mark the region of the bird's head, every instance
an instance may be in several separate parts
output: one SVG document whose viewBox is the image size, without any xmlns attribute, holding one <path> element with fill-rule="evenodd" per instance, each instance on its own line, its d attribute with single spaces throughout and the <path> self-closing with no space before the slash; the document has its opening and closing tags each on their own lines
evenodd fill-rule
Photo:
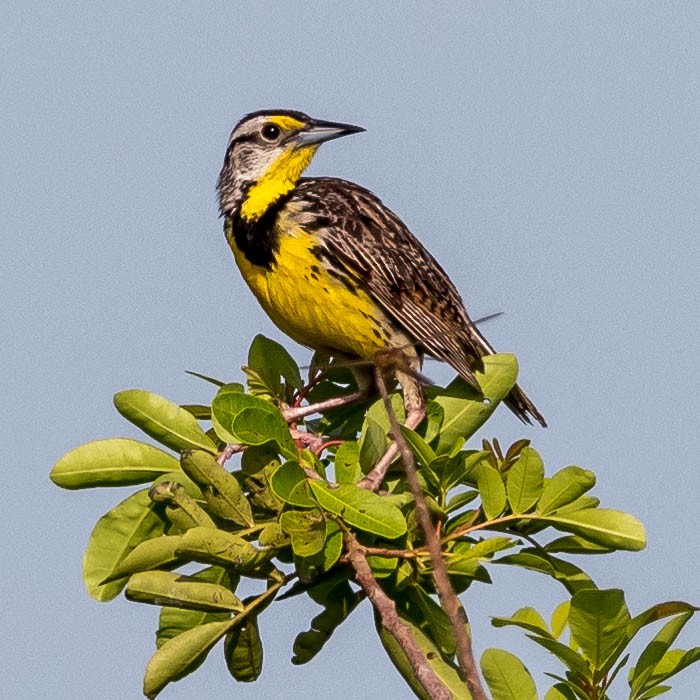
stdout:
<svg viewBox="0 0 700 700">
<path fill-rule="evenodd" d="M 363 131 L 362 127 L 313 119 L 305 114 L 296 111 L 267 110 L 245 115 L 235 127 L 228 142 L 224 163 L 217 185 L 221 214 L 226 215 L 238 211 L 243 218 L 253 221 L 259 219 L 273 203 L 293 189 L 321 143 L 346 135 Z"/>
</svg>

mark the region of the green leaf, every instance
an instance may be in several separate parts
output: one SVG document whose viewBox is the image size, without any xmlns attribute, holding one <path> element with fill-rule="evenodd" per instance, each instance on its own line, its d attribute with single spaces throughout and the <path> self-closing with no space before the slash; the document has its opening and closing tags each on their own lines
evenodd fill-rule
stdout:
<svg viewBox="0 0 700 700">
<path fill-rule="evenodd" d="M 323 571 L 328 571 L 335 565 L 342 555 L 343 543 L 342 531 L 335 521 L 328 519 L 326 521 L 326 540 L 322 555 L 322 567 Z"/>
<path fill-rule="evenodd" d="M 571 595 L 582 589 L 596 588 L 595 584 L 590 577 L 582 569 L 567 561 L 559 559 L 538 548 L 526 548 L 515 554 L 505 556 L 493 562 L 499 564 L 514 565 L 550 576 L 561 583 Z"/>
<path fill-rule="evenodd" d="M 209 622 L 230 620 L 231 616 L 229 612 L 209 612 L 165 606 L 160 611 L 159 624 L 156 636 L 156 644 L 159 649 L 169 640 L 190 629 Z M 204 569 L 192 575 L 190 580 L 221 584 L 234 593 L 239 581 L 239 576 L 233 574 L 223 567 L 213 566 Z M 204 660 L 203 656 L 197 665 L 189 670 L 193 671 Z"/>
<path fill-rule="evenodd" d="M 184 472 L 196 483 L 201 487 L 204 496 L 211 511 L 218 517 L 229 520 L 246 527 L 251 527 L 254 523 L 251 507 L 237 479 L 225 469 L 208 453 L 200 451 L 184 451 L 181 460 L 181 465 Z"/>
<path fill-rule="evenodd" d="M 92 532 L 83 560 L 83 578 L 87 591 L 95 600 L 104 601 L 113 599 L 121 591 L 126 581 L 125 577 L 105 584 L 101 583 L 109 578 L 122 560 L 140 543 L 154 537 L 158 537 L 164 533 L 166 522 L 159 508 L 152 503 L 146 490 L 141 490 L 128 497 L 99 520 Z"/>
<path fill-rule="evenodd" d="M 361 479 L 363 475 L 359 459 L 359 444 L 355 441 L 344 441 L 338 448 L 335 455 L 334 465 L 336 482 L 342 484 L 355 484 Z"/>
<path fill-rule="evenodd" d="M 560 508 L 573 502 L 593 487 L 597 481 L 594 473 L 576 466 L 569 466 L 560 470 L 547 480 L 537 506 L 537 513 L 545 515 L 554 512 Z"/>
<path fill-rule="evenodd" d="M 153 486 L 157 486 L 164 483 L 171 482 L 178 484 L 184 488 L 186 493 L 195 500 L 204 503 L 204 497 L 199 486 L 192 481 L 179 467 L 176 472 L 171 472 L 161 475 L 155 479 Z"/>
<path fill-rule="evenodd" d="M 137 572 L 152 570 L 173 568 L 183 562 L 175 553 L 180 541 L 180 535 L 157 537 L 143 541 L 121 560 L 107 580 L 102 583 L 125 577 Z"/>
<path fill-rule="evenodd" d="M 564 630 L 568 624 L 568 617 L 570 609 L 570 600 L 566 600 L 557 606 L 553 612 L 551 618 L 551 628 L 553 636 L 558 639 L 563 634 Z"/>
<path fill-rule="evenodd" d="M 368 555 L 366 558 L 369 565 L 375 578 L 385 578 L 393 574 L 397 569 L 399 562 L 398 558 L 394 557 L 389 557 L 374 555 Z"/>
<path fill-rule="evenodd" d="M 248 617 L 243 623 L 229 631 L 226 636 L 224 646 L 224 654 L 228 670 L 233 678 L 240 682 L 254 682 L 261 675 L 263 660 L 263 649 L 256 617 Z"/>
<path fill-rule="evenodd" d="M 125 438 L 116 438 L 91 442 L 71 450 L 58 460 L 50 474 L 51 480 L 60 487 L 70 489 L 89 488 L 103 486 L 123 486 L 149 482 L 164 473 L 172 472 L 179 469 L 176 459 L 164 451 L 145 443 Z"/>
<path fill-rule="evenodd" d="M 292 664 L 299 665 L 306 663 L 315 657 L 329 639 L 335 630 L 351 613 L 364 597 L 360 591 L 353 592 L 346 580 L 329 590 L 315 601 L 323 606 L 324 610 L 313 618 L 309 630 L 298 634 L 294 642 Z"/>
<path fill-rule="evenodd" d="M 211 408 L 209 405 L 193 404 L 180 404 L 180 407 L 184 409 L 199 421 L 211 421 Z"/>
<path fill-rule="evenodd" d="M 544 700 L 576 700 L 576 695 L 563 683 L 557 683 L 547 691 L 544 697 Z"/>
<path fill-rule="evenodd" d="M 452 627 L 449 618 L 443 608 L 418 584 L 406 588 L 402 597 L 397 598 L 396 603 L 413 623 L 419 626 L 438 646 L 445 657 L 450 658 L 454 656 L 456 649 L 456 644 Z M 404 601 L 408 601 L 409 605 L 405 606 Z"/>
<path fill-rule="evenodd" d="M 639 696 L 639 700 L 652 700 L 650 699 L 658 696 L 670 691 L 673 688 L 670 686 L 663 685 L 659 685 L 647 691 L 645 691 L 643 695 Z"/>
<path fill-rule="evenodd" d="M 468 504 L 478 497 L 479 493 L 473 490 L 468 490 L 456 494 L 449 499 L 445 508 L 445 512 L 449 514 L 462 508 L 463 506 Z"/>
<path fill-rule="evenodd" d="M 481 669 L 492 695 L 493 700 L 537 700 L 537 694 L 534 680 L 525 666 L 516 656 L 502 649 L 491 648 L 484 651 L 481 658 Z"/>
<path fill-rule="evenodd" d="M 248 367 L 257 373 L 273 396 L 279 396 L 281 391 L 280 376 L 284 379 L 289 386 L 299 389 L 303 386 L 303 381 L 297 364 L 285 348 L 278 343 L 258 333 L 253 340 L 248 352 Z"/>
<path fill-rule="evenodd" d="M 197 372 L 190 370 L 186 370 L 185 372 L 190 375 L 198 378 L 204 381 L 212 384 L 219 387 L 224 386 L 225 382 Z"/>
<path fill-rule="evenodd" d="M 193 670 L 209 652 L 214 645 L 225 635 L 235 622 L 235 620 L 226 620 L 200 625 L 184 632 L 166 642 L 151 658 L 147 665 L 144 679 L 143 690 L 145 696 L 151 699 L 156 697 L 163 688 L 171 682 L 179 680 Z"/>
<path fill-rule="evenodd" d="M 241 468 L 244 474 L 248 476 L 257 474 L 269 465 L 274 464 L 275 468 L 280 463 L 277 446 L 273 443 L 269 443 L 259 446 L 250 446 L 243 451 L 241 459 Z"/>
<path fill-rule="evenodd" d="M 580 555 L 598 554 L 609 553 L 615 550 L 610 547 L 606 547 L 589 541 L 582 537 L 572 535 L 560 537 L 546 544 L 543 548 L 549 553 L 564 553 Z"/>
<path fill-rule="evenodd" d="M 296 555 L 302 557 L 311 557 L 323 550 L 326 539 L 326 519 L 318 509 L 307 511 L 285 511 L 280 518 L 280 524 L 283 530 L 291 536 L 292 548 Z"/>
<path fill-rule="evenodd" d="M 647 682 L 655 671 L 657 666 L 687 623 L 693 617 L 693 612 L 687 612 L 676 616 L 667 622 L 648 644 L 642 652 L 630 678 L 630 686 L 633 698 L 648 687 Z M 663 676 L 659 681 L 667 679 Z"/>
<path fill-rule="evenodd" d="M 435 643 L 415 624 L 401 615 L 403 624 L 408 627 L 411 636 L 415 639 L 433 671 L 452 694 L 453 700 L 471 700 L 471 696 L 455 665 L 444 659 Z M 374 620 L 376 628 L 382 644 L 390 659 L 417 697 L 421 700 L 431 700 L 429 696 L 415 674 L 402 646 L 382 625 L 375 610 Z"/>
<path fill-rule="evenodd" d="M 331 569 L 335 565 L 343 551 L 343 535 L 337 523 L 327 518 L 325 522 L 326 530 L 326 540 L 321 550 L 309 556 L 299 556 L 295 554 L 294 561 L 299 580 L 305 583 L 310 583 L 316 580 L 320 574 Z"/>
<path fill-rule="evenodd" d="M 442 407 L 434 401 L 430 400 L 427 405 L 426 419 L 423 425 L 425 430 L 424 439 L 428 444 L 432 444 L 434 440 L 438 437 L 444 418 L 444 411 Z"/>
<path fill-rule="evenodd" d="M 296 458 L 298 452 L 289 432 L 289 427 L 280 413 L 271 413 L 256 407 L 242 409 L 235 417 L 230 427 L 231 433 L 237 437 L 237 441 L 247 445 L 263 445 L 272 441 L 276 443 L 284 456 L 290 459 Z"/>
<path fill-rule="evenodd" d="M 556 515 L 564 515 L 569 513 L 592 508 L 598 508 L 600 504 L 600 500 L 596 497 L 593 496 L 583 495 L 566 505 L 559 507 L 556 512 Z"/>
<path fill-rule="evenodd" d="M 314 507 L 316 502 L 311 498 L 308 484 L 309 480 L 305 472 L 296 461 L 290 460 L 278 467 L 273 473 L 270 480 L 270 486 L 274 493 L 283 501 L 292 505 L 303 507 Z"/>
<path fill-rule="evenodd" d="M 487 539 L 481 540 L 475 543 L 465 541 L 457 542 L 452 550 L 449 554 L 449 561 L 453 561 L 457 559 L 479 559 L 490 560 L 495 553 L 512 547 L 516 545 L 516 541 L 508 537 L 494 537 Z"/>
<path fill-rule="evenodd" d="M 585 679 L 590 679 L 591 673 L 588 663 L 569 646 L 560 642 L 549 636 L 544 636 L 540 634 L 528 634 L 527 637 L 534 641 L 554 655 L 573 673 Z"/>
<path fill-rule="evenodd" d="M 533 516 L 533 518 L 551 525 L 556 529 L 578 535 L 590 541 L 603 546 L 621 550 L 638 551 L 646 547 L 646 537 L 644 529 L 641 523 L 631 515 L 617 510 L 594 508 L 589 508 L 569 513 L 544 516 Z"/>
<path fill-rule="evenodd" d="M 604 590 L 586 589 L 577 592 L 572 598 L 568 620 L 572 638 L 580 648 L 584 657 L 590 661 L 598 681 L 612 667 L 619 655 L 622 646 L 627 640 L 627 629 L 630 617 L 622 591 L 617 589 Z"/>
<path fill-rule="evenodd" d="M 259 550 L 240 536 L 210 527 L 195 527 L 190 529 L 181 537 L 180 544 L 176 551 L 177 555 L 199 562 L 227 566 L 237 572 L 252 573 L 257 569 L 261 568 L 265 571 L 269 568 L 267 564 L 271 553 Z"/>
<path fill-rule="evenodd" d="M 507 489 L 508 501 L 514 514 L 526 513 L 536 504 L 542 493 L 544 476 L 544 467 L 540 456 L 533 448 L 525 447 L 507 473 Z"/>
<path fill-rule="evenodd" d="M 114 397 L 114 404 L 120 414 L 157 441 L 178 452 L 187 449 L 199 449 L 216 454 L 217 450 L 216 446 L 204 432 L 194 417 L 183 408 L 159 395 L 142 390 L 135 389 L 118 392 Z"/>
<path fill-rule="evenodd" d="M 309 485 L 319 505 L 325 510 L 341 517 L 348 523 L 364 531 L 369 532 L 388 539 L 395 539 L 406 533 L 406 522 L 399 508 L 386 502 L 384 498 L 373 492 L 350 485 L 345 484 L 332 488 L 323 482 L 311 480 Z"/>
<path fill-rule="evenodd" d="M 176 482 L 162 481 L 153 486 L 148 493 L 153 502 L 166 504 L 165 512 L 167 517 L 180 532 L 184 532 L 190 528 L 199 526 L 210 527 L 216 527 L 209 514 L 187 493 L 187 488 Z"/>
<path fill-rule="evenodd" d="M 476 378 L 483 393 L 484 400 L 477 396 L 473 389 L 459 378 L 433 399 L 443 410 L 444 416 L 435 452 L 441 454 L 449 452 L 458 440 L 470 437 L 488 418 L 495 409 L 498 403 L 506 397 L 514 385 L 517 378 L 518 366 L 515 356 L 508 354 L 497 354 L 483 358 L 484 371 L 475 371 Z"/>
<path fill-rule="evenodd" d="M 217 393 L 212 403 L 212 423 L 219 437 L 229 443 L 242 443 L 248 445 L 263 445 L 274 440 L 284 455 L 292 459 L 298 455 L 287 425 L 277 407 L 269 401 L 241 392 L 238 385 L 225 385 Z"/>
<path fill-rule="evenodd" d="M 488 520 L 492 520 L 498 517 L 504 510 L 506 506 L 506 489 L 501 476 L 497 470 L 483 462 L 476 467 L 475 471 L 477 484 L 481 498 L 484 512 Z"/>
<path fill-rule="evenodd" d="M 127 599 L 137 602 L 211 612 L 240 612 L 243 608 L 243 604 L 226 586 L 206 582 L 181 574 L 164 571 L 148 571 L 133 574 L 130 578 L 125 591 Z"/>
<path fill-rule="evenodd" d="M 419 434 L 405 426 L 401 425 L 400 428 L 401 432 L 411 448 L 419 465 L 425 467 L 429 467 L 431 463 L 436 459 L 436 454 L 427 442 Z"/>
<path fill-rule="evenodd" d="M 629 628 L 630 639 L 632 639 L 643 627 L 656 621 L 677 614 L 696 611 L 698 608 L 682 601 L 669 601 L 654 605 L 636 616 L 631 620 Z"/>
<path fill-rule="evenodd" d="M 686 651 L 679 649 L 668 650 L 659 661 L 652 675 L 647 681 L 645 685 L 646 689 L 642 697 L 650 697 L 655 687 L 664 687 L 657 685 L 666 680 L 696 662 L 700 660 L 700 647 L 694 647 Z"/>
<path fill-rule="evenodd" d="M 368 415 L 365 419 L 361 435 L 359 441 L 359 462 L 364 473 L 369 472 L 386 452 L 388 445 L 387 435 L 385 429 L 375 420 Z"/>
<path fill-rule="evenodd" d="M 546 623 L 538 611 L 531 607 L 524 607 L 519 609 L 510 618 L 498 617 L 492 617 L 491 624 L 495 627 L 515 626 L 538 635 L 554 639 L 548 628 Z"/>
</svg>

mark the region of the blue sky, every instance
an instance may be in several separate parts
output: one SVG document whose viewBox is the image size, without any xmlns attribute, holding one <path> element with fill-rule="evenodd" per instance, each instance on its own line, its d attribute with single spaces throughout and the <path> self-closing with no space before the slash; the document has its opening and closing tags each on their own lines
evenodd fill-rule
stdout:
<svg viewBox="0 0 700 700">
<path fill-rule="evenodd" d="M 551 424 L 548 430 L 524 428 L 503 408 L 484 433 L 506 443 L 529 436 L 551 472 L 572 463 L 596 470 L 602 504 L 630 511 L 646 524 L 650 544 L 645 552 L 583 562 L 601 586 L 624 588 L 633 613 L 659 600 L 696 598 L 700 551 L 697 546 L 699 321 L 697 300 L 700 169 L 700 10 L 695 3 L 295 3 L 215 3 L 16 3 L 0 11 L 2 220 L 0 378 L 4 399 L 2 483 L 9 534 L 3 547 L 2 618 L 6 697 L 136 698 L 153 642 L 157 611 L 121 600 L 102 606 L 88 599 L 79 577 L 82 552 L 94 521 L 128 492 L 106 490 L 71 493 L 52 487 L 47 474 L 57 458 L 77 444 L 103 437 L 137 434 L 112 409 L 112 393 L 130 387 L 148 388 L 179 402 L 208 401 L 211 389 L 183 372 L 190 369 L 236 381 L 255 333 L 283 339 L 257 306 L 236 270 L 217 217 L 214 188 L 230 129 L 243 113 L 266 107 L 298 108 L 320 118 L 361 124 L 368 132 L 323 146 L 309 172 L 353 179 L 375 191 L 419 236 L 452 276 L 473 316 L 506 312 L 483 329 L 496 348 L 519 355 L 522 383 Z M 217 650 L 201 671 L 162 693 L 166 700 L 224 693 L 243 698 L 313 696 L 315 688 L 345 700 L 406 695 L 374 636 L 367 604 L 353 615 L 310 666 L 291 667 L 291 643 L 317 610 L 297 600 L 273 607 L 264 616 L 265 670 L 258 684 L 233 687 Z M 497 645 L 520 654 L 543 687 L 541 672 L 560 669 L 515 631 L 491 629 L 488 615 L 505 615 L 529 603 L 548 613 L 564 596 L 556 584 L 538 577 L 496 569 L 494 586 L 475 588 L 464 601 L 472 617 L 476 649 Z M 681 676 L 671 697 L 684 699 L 700 678 L 695 670 Z M 451 378 L 448 369 L 431 363 L 427 372 L 440 382 Z M 284 340 L 302 365 L 310 353 Z M 697 623 L 681 640 L 686 647 L 697 641 Z"/>
</svg>

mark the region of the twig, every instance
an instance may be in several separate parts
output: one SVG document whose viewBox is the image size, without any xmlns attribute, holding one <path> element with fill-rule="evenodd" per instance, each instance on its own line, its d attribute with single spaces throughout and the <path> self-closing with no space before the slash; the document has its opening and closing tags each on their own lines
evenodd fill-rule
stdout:
<svg viewBox="0 0 700 700">
<path fill-rule="evenodd" d="M 358 487 L 377 492 L 387 473 L 391 464 L 400 451 L 398 441 L 394 441 L 389 447 L 381 458 L 371 470 L 357 484 Z M 411 429 L 415 429 L 422 421 L 425 416 L 425 410 L 412 410 L 406 418 L 405 425 Z M 382 383 L 384 394 L 386 394 L 386 386 Z"/>
<path fill-rule="evenodd" d="M 389 418 L 394 441 L 401 455 L 408 483 L 415 501 L 418 518 L 425 537 L 433 568 L 432 575 L 441 604 L 449 619 L 455 637 L 457 658 L 468 688 L 474 700 L 487 700 L 478 672 L 468 631 L 468 618 L 451 584 L 442 552 L 440 540 L 432 525 L 426 502 L 421 489 L 413 454 L 400 429 L 398 421 L 387 392 L 382 372 L 378 370 L 374 375 Z"/>
<path fill-rule="evenodd" d="M 343 396 L 335 397 L 322 401 L 304 406 L 295 406 L 282 409 L 282 414 L 288 423 L 292 423 L 306 416 L 340 407 L 366 398 L 367 394 L 366 390 L 359 390 Z"/>
<path fill-rule="evenodd" d="M 235 454 L 243 450 L 244 446 L 240 444 L 228 443 L 224 448 L 218 456 L 216 461 L 217 461 L 219 465 L 224 466 L 227 461 Z"/>
<path fill-rule="evenodd" d="M 398 615 L 394 601 L 386 595 L 376 580 L 366 559 L 364 550 L 349 530 L 339 523 L 343 529 L 345 542 L 348 552 L 348 559 L 354 568 L 356 580 L 377 612 L 383 626 L 394 638 L 404 651 L 416 677 L 432 700 L 451 700 L 452 694 L 431 668 L 426 657 L 423 653 L 408 627 Z"/>
</svg>

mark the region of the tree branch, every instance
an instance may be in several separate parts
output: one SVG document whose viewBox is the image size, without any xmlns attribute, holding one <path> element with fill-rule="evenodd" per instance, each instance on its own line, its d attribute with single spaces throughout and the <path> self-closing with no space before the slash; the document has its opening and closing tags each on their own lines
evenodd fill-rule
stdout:
<svg viewBox="0 0 700 700">
<path fill-rule="evenodd" d="M 398 421 L 387 392 L 382 372 L 379 368 L 375 373 L 376 382 L 382 397 L 389 418 L 394 441 L 402 458 L 408 483 L 416 504 L 416 512 L 425 537 L 433 568 L 433 579 L 441 604 L 449 619 L 455 637 L 457 658 L 468 688 L 474 700 L 488 700 L 483 688 L 474 656 L 468 629 L 468 617 L 451 584 L 442 552 L 440 540 L 431 522 L 427 505 L 420 486 L 414 456 L 400 429 Z"/>
<path fill-rule="evenodd" d="M 355 578 L 379 615 L 382 625 L 395 639 L 404 651 L 416 677 L 432 700 L 451 700 L 453 695 L 434 672 L 408 627 L 398 615 L 394 601 L 386 595 L 376 580 L 366 559 L 364 548 L 357 541 L 350 531 L 339 521 L 340 525 L 344 532 L 344 538 L 348 554 L 348 559 L 355 572 Z"/>
</svg>

